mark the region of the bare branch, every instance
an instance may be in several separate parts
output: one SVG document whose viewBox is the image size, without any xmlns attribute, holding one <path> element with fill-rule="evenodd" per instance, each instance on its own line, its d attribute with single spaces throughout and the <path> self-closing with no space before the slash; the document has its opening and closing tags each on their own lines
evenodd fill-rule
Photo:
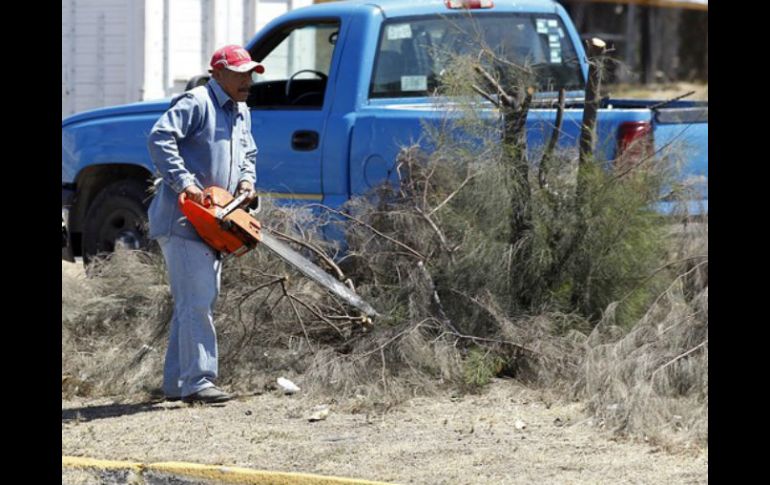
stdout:
<svg viewBox="0 0 770 485">
<path fill-rule="evenodd" d="M 477 65 L 473 67 L 487 82 L 499 95 L 500 98 L 504 105 L 511 107 L 516 107 L 516 103 L 514 98 L 508 94 L 494 77 L 486 71 L 483 67 Z"/>
<path fill-rule="evenodd" d="M 394 336 L 375 349 L 356 356 L 357 357 L 351 361 L 356 362 L 384 349 L 388 345 L 400 338 L 420 328 L 422 324 L 431 319 L 426 319 L 398 333 Z"/>
<path fill-rule="evenodd" d="M 595 126 L 600 100 L 599 95 L 604 65 L 604 57 L 606 53 L 606 43 L 600 39 L 593 38 L 586 42 L 589 60 L 589 70 L 582 121 L 579 147 L 580 153 L 579 163 L 581 167 L 587 162 L 588 158 L 593 154 L 595 142 Z M 578 183 L 578 191 L 580 191 L 582 184 Z"/>
<path fill-rule="evenodd" d="M 385 358 L 384 347 L 380 349 L 381 361 L 381 378 L 383 386 L 383 390 L 387 390 L 386 371 L 386 360 Z"/>
<path fill-rule="evenodd" d="M 705 341 L 693 348 L 679 355 L 665 364 L 654 371 L 650 377 L 650 381 L 653 381 L 657 373 L 661 371 L 670 365 L 685 357 L 699 349 L 703 347 L 709 342 L 707 338 Z"/>
<path fill-rule="evenodd" d="M 312 251 L 320 257 L 329 267 L 333 269 L 337 277 L 340 281 L 344 281 L 346 277 L 339 267 L 320 249 L 314 245 L 306 241 L 301 240 L 288 235 L 274 229 L 270 229 L 270 232 L 283 239 L 293 242 L 306 248 Z"/>
<path fill-rule="evenodd" d="M 525 96 L 519 107 L 516 111 L 511 130 L 512 133 L 521 133 L 524 140 L 526 140 L 525 136 L 523 136 L 528 112 L 535 91 L 533 87 L 527 87 L 525 91 Z"/>
<path fill-rule="evenodd" d="M 431 218 L 424 212 L 419 208 L 415 208 L 415 211 L 422 216 L 422 217 L 431 227 L 438 236 L 441 243 L 445 250 L 449 253 L 453 252 L 444 234 Z"/>
<path fill-rule="evenodd" d="M 313 345 L 310 339 L 303 321 L 293 301 L 292 296 L 288 292 L 285 285 L 285 281 L 282 281 L 281 284 L 283 291 L 284 296 L 288 297 L 291 306 L 293 310 L 295 315 L 301 326 L 309 347 L 312 349 Z"/>
<path fill-rule="evenodd" d="M 552 157 L 560 135 L 562 126 L 565 107 L 565 98 L 566 92 L 564 88 L 559 90 L 557 110 L 555 124 L 548 143 L 541 159 L 538 176 L 539 184 L 542 190 L 545 188 L 548 169 L 548 166 Z"/>
<path fill-rule="evenodd" d="M 486 54 L 491 57 L 494 61 L 514 68 L 522 72 L 522 73 L 531 75 L 533 73 L 532 69 L 527 66 L 523 66 L 511 61 L 508 59 L 500 57 L 490 51 L 487 51 Z"/>
<path fill-rule="evenodd" d="M 422 254 L 405 244 L 382 233 L 370 225 L 350 215 L 322 204 L 309 204 L 308 207 L 319 207 L 331 212 L 342 216 L 357 223 L 358 224 L 370 230 L 379 236 L 403 248 L 416 257 L 420 259 L 426 259 Z"/>
<path fill-rule="evenodd" d="M 674 97 L 652 106 L 648 109 L 653 110 L 658 109 L 666 105 L 692 95 L 693 93 L 694 95 L 696 91 L 691 91 L 684 94 Z"/>
<path fill-rule="evenodd" d="M 327 318 L 317 311 L 311 307 L 311 306 L 295 296 L 291 295 L 287 295 L 291 300 L 295 301 L 304 307 L 314 315 L 322 321 L 332 327 L 340 336 L 345 337 L 342 331 Z"/>
<path fill-rule="evenodd" d="M 536 351 L 523 345 L 510 341 L 495 339 L 484 338 L 461 334 L 460 332 L 455 330 L 452 334 L 456 337 L 466 339 L 491 342 L 502 343 L 521 349 L 536 355 L 541 355 Z M 451 288 L 448 290 L 465 298 L 487 313 L 489 315 L 496 321 L 498 320 L 498 315 L 476 299 L 464 293 Z"/>
<path fill-rule="evenodd" d="M 500 108 L 500 103 L 478 86 L 474 84 L 472 87 L 476 92 L 489 101 L 494 105 L 499 108 Z"/>
<path fill-rule="evenodd" d="M 667 263 L 659 267 L 654 270 L 647 276 L 636 286 L 625 295 L 618 301 L 619 303 L 624 301 L 645 284 L 649 281 L 656 275 L 668 267 L 688 261 L 701 259 L 705 259 L 708 263 L 708 255 L 696 255 L 691 257 L 680 259 Z"/>
<path fill-rule="evenodd" d="M 424 263 L 421 260 L 418 264 L 418 267 L 427 283 L 431 294 L 431 300 L 432 300 L 442 324 L 454 332 L 458 332 L 457 328 L 454 326 L 444 310 L 435 286 L 435 283 L 430 273 Z"/>
<path fill-rule="evenodd" d="M 439 210 L 460 192 L 465 185 L 471 180 L 479 174 L 475 173 L 466 177 L 456 190 L 451 193 L 448 197 L 428 213 L 428 217 L 432 215 Z"/>
</svg>

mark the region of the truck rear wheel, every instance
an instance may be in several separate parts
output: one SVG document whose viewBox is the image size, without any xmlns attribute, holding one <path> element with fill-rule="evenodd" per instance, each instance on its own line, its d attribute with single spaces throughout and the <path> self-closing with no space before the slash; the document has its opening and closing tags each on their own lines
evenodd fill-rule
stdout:
<svg viewBox="0 0 770 485">
<path fill-rule="evenodd" d="M 92 261 L 95 256 L 112 252 L 118 247 L 130 249 L 144 249 L 148 248 L 147 231 L 147 195 L 145 186 L 137 180 L 122 180 L 111 184 L 102 189 L 92 202 L 87 212 L 86 219 L 83 230 L 83 259 L 86 264 Z"/>
</svg>

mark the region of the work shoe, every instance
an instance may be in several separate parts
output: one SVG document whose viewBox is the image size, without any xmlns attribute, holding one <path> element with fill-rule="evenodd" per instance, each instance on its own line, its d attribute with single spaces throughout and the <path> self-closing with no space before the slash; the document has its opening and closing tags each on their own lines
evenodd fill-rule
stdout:
<svg viewBox="0 0 770 485">
<path fill-rule="evenodd" d="M 233 397 L 231 395 L 215 387 L 209 387 L 187 396 L 182 397 L 182 401 L 186 403 L 220 403 L 228 401 Z"/>
<path fill-rule="evenodd" d="M 163 401 L 170 402 L 179 401 L 183 398 L 177 395 L 173 396 L 166 395 L 162 389 L 156 388 L 149 391 L 149 396 L 152 401 Z"/>
</svg>

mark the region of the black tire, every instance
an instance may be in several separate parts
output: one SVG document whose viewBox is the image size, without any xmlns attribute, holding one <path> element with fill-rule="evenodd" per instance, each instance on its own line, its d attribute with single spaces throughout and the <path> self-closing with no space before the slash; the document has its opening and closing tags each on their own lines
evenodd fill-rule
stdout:
<svg viewBox="0 0 770 485">
<path fill-rule="evenodd" d="M 147 228 L 147 211 L 149 200 L 145 185 L 136 180 L 122 180 L 111 184 L 102 189 L 95 198 L 88 209 L 84 225 L 82 242 L 84 263 L 88 264 L 98 255 L 103 255 L 113 252 L 118 244 L 131 249 L 148 249 Z"/>
</svg>

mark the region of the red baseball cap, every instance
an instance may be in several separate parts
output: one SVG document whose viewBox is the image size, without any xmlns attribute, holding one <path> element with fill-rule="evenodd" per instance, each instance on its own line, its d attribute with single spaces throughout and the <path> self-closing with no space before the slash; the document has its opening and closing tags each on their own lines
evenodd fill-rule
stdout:
<svg viewBox="0 0 770 485">
<path fill-rule="evenodd" d="M 210 64 L 211 69 L 220 69 L 225 68 L 229 70 L 242 73 L 245 72 L 255 71 L 260 74 L 264 72 L 264 67 L 253 61 L 248 51 L 242 47 L 237 45 L 227 45 L 217 50 L 213 55 Z"/>
</svg>

